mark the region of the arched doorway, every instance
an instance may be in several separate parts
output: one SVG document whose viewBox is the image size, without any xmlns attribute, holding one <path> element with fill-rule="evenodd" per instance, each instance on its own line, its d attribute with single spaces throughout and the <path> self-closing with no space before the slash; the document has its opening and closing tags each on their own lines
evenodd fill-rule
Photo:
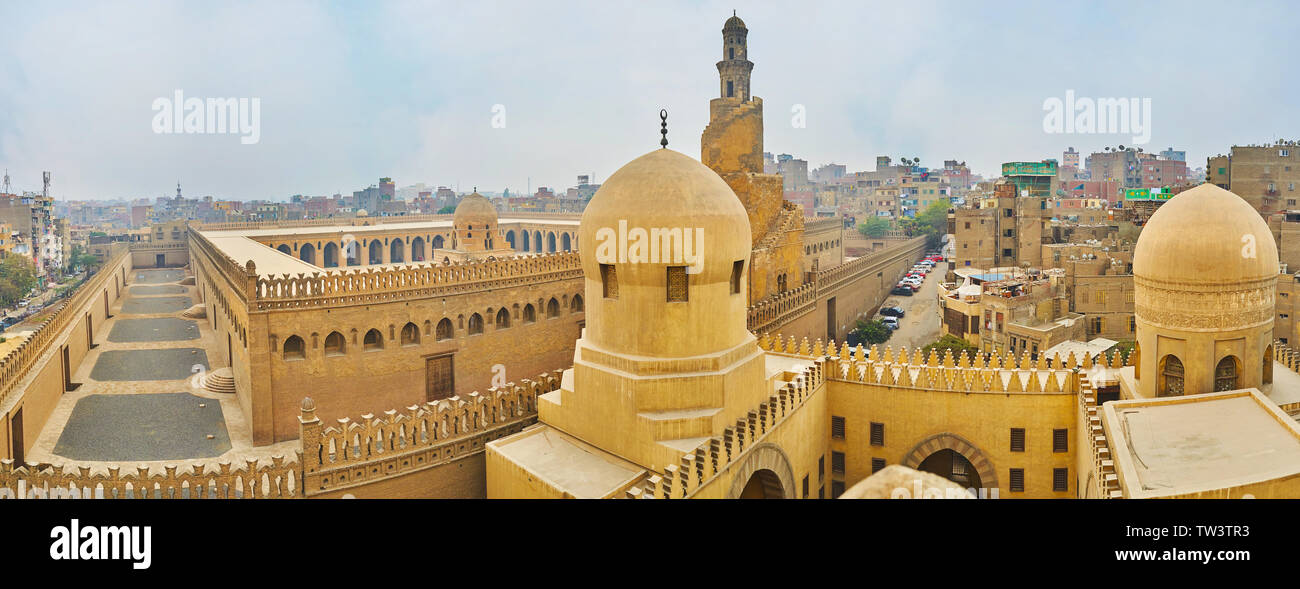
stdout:
<svg viewBox="0 0 1300 589">
<path fill-rule="evenodd" d="M 547 248 L 547 253 L 552 253 L 556 252 L 556 238 L 554 232 L 548 233 Z"/>
<path fill-rule="evenodd" d="M 425 240 L 421 237 L 417 236 L 411 240 L 411 262 L 421 262 L 426 260 L 426 245 Z"/>
<path fill-rule="evenodd" d="M 368 264 L 383 264 L 382 255 L 382 244 L 377 240 L 372 240 L 369 245 L 368 248 L 369 259 Z"/>
<path fill-rule="evenodd" d="M 967 488 L 981 488 L 981 480 L 973 465 L 965 457 L 950 449 L 944 449 L 930 455 L 918 465 L 917 470 L 935 474 Z"/>
<path fill-rule="evenodd" d="M 299 250 L 299 256 L 301 260 L 309 264 L 315 264 L 315 247 L 311 244 L 303 244 Z"/>
<path fill-rule="evenodd" d="M 290 248 L 287 244 L 282 244 L 275 249 L 285 254 L 292 256 L 292 252 Z"/>
<path fill-rule="evenodd" d="M 562 251 L 571 251 L 571 239 L 569 234 L 565 232 L 562 236 L 561 244 L 562 242 Z"/>
<path fill-rule="evenodd" d="M 536 231 L 534 234 L 534 243 L 535 251 L 541 254 L 544 250 L 543 241 L 542 235 L 540 231 Z"/>
<path fill-rule="evenodd" d="M 344 246 L 346 257 L 346 265 L 351 266 L 355 266 L 360 264 L 360 243 L 355 240 L 348 241 Z"/>
<path fill-rule="evenodd" d="M 327 242 L 323 248 L 323 257 L 324 267 L 329 268 L 337 267 L 339 262 L 338 259 L 338 246 L 332 242 Z"/>
<path fill-rule="evenodd" d="M 762 469 L 753 473 L 741 492 L 739 498 L 744 499 L 785 499 L 785 492 L 778 476 L 775 472 L 767 469 Z"/>
<path fill-rule="evenodd" d="M 1262 384 L 1271 384 L 1273 381 L 1273 356 L 1274 354 L 1273 347 L 1270 343 L 1266 349 L 1262 360 L 1263 364 L 1262 369 Z"/>
<path fill-rule="evenodd" d="M 530 251 L 530 234 L 526 231 L 521 232 L 522 240 L 522 251 L 526 252 Z"/>
<path fill-rule="evenodd" d="M 951 477 L 955 470 L 954 463 L 966 469 L 965 479 L 978 483 L 979 488 L 998 488 L 997 473 L 992 463 L 983 452 L 967 440 L 955 434 L 945 432 L 933 435 L 923 440 L 911 449 L 899 463 L 904 466 L 933 473 L 958 482 Z M 936 470 L 929 470 L 921 467 L 934 456 L 947 449 L 963 460 L 959 461 L 948 455 L 946 470 L 943 457 L 937 458 L 927 466 Z"/>
<path fill-rule="evenodd" d="M 433 236 L 432 243 L 433 248 L 438 249 L 444 248 L 444 239 L 442 235 Z"/>
<path fill-rule="evenodd" d="M 390 263 L 401 263 L 405 262 L 405 242 L 400 238 L 394 238 L 390 243 Z"/>
<path fill-rule="evenodd" d="M 506 239 L 507 243 L 511 249 L 516 249 L 516 243 L 515 232 L 512 230 L 506 232 Z"/>
</svg>

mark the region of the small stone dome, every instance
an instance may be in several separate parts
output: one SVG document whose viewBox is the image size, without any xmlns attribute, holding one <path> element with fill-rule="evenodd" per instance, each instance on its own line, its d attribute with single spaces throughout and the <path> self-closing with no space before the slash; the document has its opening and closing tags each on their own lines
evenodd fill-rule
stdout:
<svg viewBox="0 0 1300 589">
<path fill-rule="evenodd" d="M 356 216 L 359 217 L 366 217 L 368 216 L 368 212 L 364 209 L 360 209 L 356 211 Z"/>
<path fill-rule="evenodd" d="M 496 226 L 498 219 L 497 210 L 487 198 L 475 192 L 463 198 L 454 211 L 454 225 L 458 227 L 469 225 L 487 225 Z"/>
<path fill-rule="evenodd" d="M 751 240 L 748 213 L 736 195 L 716 172 L 690 157 L 670 149 L 658 149 L 634 159 L 607 178 L 583 212 L 578 239 L 586 281 L 587 336 L 607 350 L 657 357 L 705 354 L 736 347 L 747 337 L 747 279 Z M 669 300 L 669 268 L 687 266 L 685 301 Z M 616 295 L 607 296 L 605 279 L 614 285 Z M 612 267 L 613 276 L 603 275 L 602 266 Z M 680 261 L 668 249 L 683 250 Z M 694 265 L 685 259 L 699 257 Z"/>
<path fill-rule="evenodd" d="M 1274 278 L 1279 272 L 1278 253 L 1270 229 L 1259 213 L 1248 203 L 1237 195 L 1211 184 L 1203 184 L 1173 197 L 1155 212 L 1142 230 L 1134 252 L 1133 273 L 1136 277 L 1157 281 L 1184 284 L 1227 284 Z"/>
<path fill-rule="evenodd" d="M 743 20 L 734 15 L 725 21 L 723 30 L 737 29 L 748 30 Z"/>
</svg>

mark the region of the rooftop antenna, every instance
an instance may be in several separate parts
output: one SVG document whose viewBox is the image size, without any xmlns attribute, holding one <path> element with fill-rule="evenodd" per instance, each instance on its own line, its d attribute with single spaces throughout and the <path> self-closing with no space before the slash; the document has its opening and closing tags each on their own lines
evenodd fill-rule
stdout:
<svg viewBox="0 0 1300 589">
<path fill-rule="evenodd" d="M 661 121 L 661 133 L 662 137 L 660 143 L 662 148 L 666 149 L 668 144 L 667 135 L 667 113 L 666 109 L 661 109 L 660 115 Z"/>
<path fill-rule="evenodd" d="M 11 186 L 11 182 L 9 174 L 6 168 L 3 180 L 3 186 L 5 194 L 12 194 Z"/>
<path fill-rule="evenodd" d="M 43 198 L 49 198 L 49 189 L 51 178 L 50 172 L 46 171 L 42 173 L 43 175 L 43 187 L 42 194 Z"/>
</svg>

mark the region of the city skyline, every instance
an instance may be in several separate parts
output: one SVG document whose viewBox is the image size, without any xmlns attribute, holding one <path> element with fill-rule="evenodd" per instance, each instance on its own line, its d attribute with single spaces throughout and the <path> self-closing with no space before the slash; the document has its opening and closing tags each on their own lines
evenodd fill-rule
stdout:
<svg viewBox="0 0 1300 589">
<path fill-rule="evenodd" d="M 1236 55 L 1281 55 L 1288 19 L 1269 16 L 1295 9 L 1284 4 L 1253 4 L 1252 14 L 1214 13 L 1221 35 L 1181 42 L 1203 23 L 1208 5 L 1107 3 L 1093 8 L 1008 3 L 1001 10 L 939 2 L 903 6 L 821 3 L 796 10 L 766 4 L 727 4 L 515 6 L 510 10 L 452 4 L 209 6 L 161 4 L 44 6 L 10 15 L 0 79 L 0 167 L 8 168 L 16 192 L 40 190 L 40 170 L 54 172 L 53 194 L 62 199 L 127 199 L 170 194 L 178 177 L 189 195 L 238 200 L 283 200 L 294 194 L 350 194 L 388 175 L 401 187 L 420 182 L 495 192 L 570 186 L 580 173 L 600 181 L 623 161 L 659 146 L 658 110 L 669 110 L 669 147 L 692 156 L 709 113 L 698 105 L 716 95 L 717 22 L 734 8 L 756 32 L 749 38 L 756 96 L 764 98 L 769 152 L 794 154 L 814 167 L 835 161 L 852 171 L 873 169 L 875 155 L 917 157 L 930 168 L 950 158 L 967 161 L 975 172 L 992 176 L 1001 162 L 1053 158 L 1070 145 L 1083 154 L 1130 142 L 1131 134 L 1055 135 L 1043 132 L 1044 101 L 1067 95 L 1152 99 L 1151 138 L 1145 150 L 1185 149 L 1192 169 L 1232 146 L 1287 138 L 1300 119 L 1285 103 L 1300 87 L 1262 59 L 1241 63 Z M 154 101 L 178 90 L 192 97 L 258 98 L 261 102 L 260 142 L 245 146 L 237 136 L 156 134 L 151 128 Z M 806 128 L 790 124 L 797 106 L 803 106 Z"/>
</svg>

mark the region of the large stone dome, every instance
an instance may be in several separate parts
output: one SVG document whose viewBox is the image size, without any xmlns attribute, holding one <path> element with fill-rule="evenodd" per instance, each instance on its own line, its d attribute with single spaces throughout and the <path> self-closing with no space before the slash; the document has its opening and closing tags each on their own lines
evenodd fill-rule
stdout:
<svg viewBox="0 0 1300 589">
<path fill-rule="evenodd" d="M 578 241 L 586 277 L 588 336 L 599 346 L 612 351 L 659 357 L 707 354 L 735 347 L 747 338 L 747 279 L 751 240 L 748 213 L 730 187 L 712 170 L 696 160 L 673 150 L 657 149 L 630 162 L 607 178 L 583 212 Z M 690 266 L 684 301 L 668 301 L 670 267 Z M 684 246 L 683 254 L 700 257 L 695 264 L 673 255 L 664 244 L 670 242 Z M 616 290 L 616 296 L 607 296 L 607 280 Z"/>
<path fill-rule="evenodd" d="M 1133 272 L 1136 277 L 1167 282 L 1220 285 L 1274 278 L 1279 270 L 1277 249 L 1270 230 L 1260 214 L 1247 202 L 1231 192 L 1210 184 L 1202 185 L 1174 196 L 1154 213 L 1142 231 L 1134 253 Z"/>
<path fill-rule="evenodd" d="M 454 211 L 454 225 L 458 227 L 468 225 L 496 225 L 498 218 L 498 214 L 495 208 L 487 198 L 475 192 L 463 198 Z"/>
</svg>

